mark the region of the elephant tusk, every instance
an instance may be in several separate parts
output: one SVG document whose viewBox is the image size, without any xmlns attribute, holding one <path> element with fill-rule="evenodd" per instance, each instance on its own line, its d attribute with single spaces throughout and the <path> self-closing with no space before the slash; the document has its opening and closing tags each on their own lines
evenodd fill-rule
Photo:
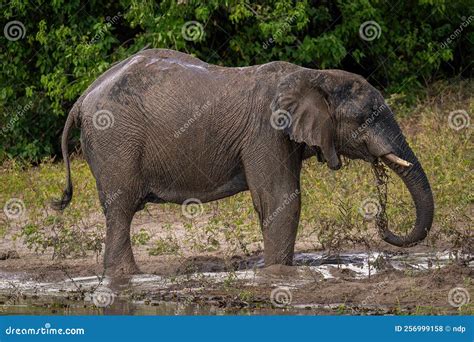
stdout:
<svg viewBox="0 0 474 342">
<path fill-rule="evenodd" d="M 405 167 L 409 167 L 413 165 L 413 164 L 400 158 L 394 154 L 392 153 L 390 153 L 383 156 L 384 157 L 390 161 L 401 166 Z"/>
</svg>

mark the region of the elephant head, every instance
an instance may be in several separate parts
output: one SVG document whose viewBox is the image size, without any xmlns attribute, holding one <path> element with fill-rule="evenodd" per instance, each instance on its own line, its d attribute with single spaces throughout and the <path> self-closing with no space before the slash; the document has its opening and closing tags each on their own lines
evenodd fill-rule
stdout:
<svg viewBox="0 0 474 342">
<path fill-rule="evenodd" d="M 273 111 L 287 111 L 291 119 L 285 130 L 291 139 L 297 142 L 319 147 L 329 167 L 335 171 L 341 167 L 340 155 L 353 159 L 361 159 L 374 164 L 379 158 L 386 164 L 401 178 L 411 194 L 416 210 L 416 220 L 414 228 L 405 236 L 396 235 L 378 221 L 379 228 L 385 241 L 393 245 L 407 247 L 423 241 L 431 227 L 434 213 L 434 202 L 429 182 L 421 165 L 406 140 L 390 109 L 379 92 L 364 79 L 358 75 L 338 70 L 320 70 L 302 69 L 288 75 L 280 81 L 272 106 Z"/>
</svg>

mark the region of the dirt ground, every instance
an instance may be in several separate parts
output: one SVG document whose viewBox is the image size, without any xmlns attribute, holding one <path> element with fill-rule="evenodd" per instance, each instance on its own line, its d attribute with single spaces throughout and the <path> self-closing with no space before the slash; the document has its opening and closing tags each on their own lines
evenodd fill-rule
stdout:
<svg viewBox="0 0 474 342">
<path fill-rule="evenodd" d="M 442 246 L 435 247 L 424 244 L 408 249 L 395 248 L 381 242 L 370 247 L 357 246 L 337 252 L 322 250 L 314 239 L 302 234 L 298 239 L 294 266 L 275 265 L 263 268 L 262 245 L 259 241 L 247 246 L 248 253 L 229 252 L 224 242 L 217 251 L 197 252 L 187 245 L 186 233 L 182 225 L 177 223 L 172 232 L 181 247 L 179 253 L 153 256 L 148 253 L 149 248 L 145 245 L 134 247 L 137 262 L 143 274 L 132 278 L 108 279 L 107 284 L 123 301 L 138 301 L 145 305 L 155 302 L 173 302 L 216 307 L 232 314 L 248 311 L 256 313 L 291 314 L 474 314 L 473 306 L 469 299 L 460 309 L 449 302 L 450 289 L 464 288 L 469 297 L 473 292 L 474 259 L 472 254 L 446 251 Z M 0 264 L 0 302 L 8 303 L 12 290 L 19 286 L 22 298 L 30 298 L 30 302 L 47 300 L 53 304 L 58 301 L 44 288 L 59 286 L 72 279 L 74 283 L 80 283 L 80 277 L 103 276 L 102 259 L 91 255 L 84 257 L 53 261 L 51 253 L 40 254 L 32 252 L 10 234 L 0 244 L 1 257 Z M 142 214 L 134 221 L 133 231 L 137 232 L 145 228 L 155 236 L 169 232 L 154 221 L 153 215 Z M 82 301 L 87 289 L 80 285 L 73 288 L 61 288 L 59 292 L 69 293 L 68 297 Z M 91 220 L 101 221 L 100 215 L 94 215 Z M 21 284 L 27 284 L 31 287 L 21 290 Z M 210 218 L 202 217 L 203 223 Z"/>
<path fill-rule="evenodd" d="M 233 311 L 245 308 L 255 309 L 269 307 L 285 310 L 292 309 L 310 310 L 314 313 L 369 313 L 386 314 L 407 313 L 430 314 L 456 314 L 460 311 L 448 303 L 448 293 L 453 288 L 462 287 L 473 294 L 474 287 L 472 283 L 474 272 L 472 265 L 453 262 L 451 265 L 424 271 L 408 270 L 402 271 L 393 269 L 389 266 L 369 278 L 359 278 L 352 270 L 329 265 L 329 273 L 334 277 L 327 279 L 309 266 L 287 266 L 277 265 L 258 269 L 243 278 L 239 276 L 239 269 L 245 268 L 245 262 L 252 263 L 251 258 L 236 258 L 230 261 L 214 256 L 195 256 L 182 259 L 174 257 L 156 257 L 151 260 L 139 259 L 139 263 L 143 272 L 168 278 L 173 282 L 164 288 L 155 284 L 144 284 L 132 286 L 129 279 L 114 279 L 108 286 L 114 288 L 113 282 L 130 284 L 126 296 L 135 300 L 189 302 L 215 306 Z M 2 261 L 0 270 L 2 277 L 40 283 L 64 281 L 68 279 L 102 274 L 102 267 L 90 258 L 80 259 L 57 263 L 38 258 L 23 258 L 19 259 Z M 272 290 L 281 288 L 291 296 L 272 303 Z M 209 273 L 216 273 L 222 281 L 207 277 Z M 472 314 L 472 303 L 468 310 L 463 312 Z M 232 272 L 224 271 L 237 270 L 234 277 Z M 8 291 L 3 291 L 3 296 L 8 296 Z M 201 273 L 202 277 L 194 277 Z"/>
</svg>

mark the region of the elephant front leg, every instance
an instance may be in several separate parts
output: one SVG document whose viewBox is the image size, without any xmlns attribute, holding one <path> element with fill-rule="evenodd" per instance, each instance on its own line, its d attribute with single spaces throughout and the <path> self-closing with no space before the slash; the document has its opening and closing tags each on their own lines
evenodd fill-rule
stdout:
<svg viewBox="0 0 474 342">
<path fill-rule="evenodd" d="M 257 173 L 249 167 L 247 167 L 246 177 L 248 182 L 249 189 L 251 193 L 254 207 L 258 214 L 264 241 L 264 257 L 266 266 L 277 264 L 291 265 L 293 260 L 294 248 L 299 220 L 301 202 L 299 178 L 299 172 L 300 168 L 298 163 L 290 164 L 291 159 L 284 167 L 276 168 L 270 165 L 265 172 L 260 168 Z"/>
<path fill-rule="evenodd" d="M 285 191 L 267 192 L 259 193 L 256 208 L 259 213 L 260 221 L 264 242 L 264 252 L 265 266 L 269 266 L 275 264 L 292 265 L 294 252 L 295 243 L 300 213 L 300 191 L 298 187 Z"/>
<path fill-rule="evenodd" d="M 256 145 L 244 157 L 244 166 L 247 183 L 252 196 L 254 207 L 258 213 L 264 241 L 264 257 L 266 266 L 277 264 L 292 265 L 296 237 L 300 214 L 301 199 L 300 186 L 300 176 L 302 156 L 302 150 L 297 146 L 289 144 L 284 141 L 269 141 L 270 147 L 266 148 Z M 263 151 L 258 153 L 255 151 Z"/>
</svg>

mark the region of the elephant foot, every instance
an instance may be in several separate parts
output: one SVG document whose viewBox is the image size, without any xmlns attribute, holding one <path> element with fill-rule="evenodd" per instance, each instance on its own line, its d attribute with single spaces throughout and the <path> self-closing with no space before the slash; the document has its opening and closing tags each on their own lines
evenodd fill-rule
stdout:
<svg viewBox="0 0 474 342">
<path fill-rule="evenodd" d="M 271 266 L 293 266 L 293 264 L 292 260 L 274 261 L 267 261 L 265 258 L 264 263 L 264 267 L 267 268 Z"/>
<path fill-rule="evenodd" d="M 274 253 L 270 252 L 266 253 L 264 251 L 264 261 L 265 267 L 276 265 L 292 266 L 293 264 L 293 253 L 282 254 L 280 253 Z"/>
<path fill-rule="evenodd" d="M 105 275 L 112 277 L 121 277 L 128 276 L 136 274 L 140 274 L 142 273 L 134 261 L 129 261 L 131 262 L 125 262 L 117 264 L 107 265 L 105 267 Z"/>
</svg>

